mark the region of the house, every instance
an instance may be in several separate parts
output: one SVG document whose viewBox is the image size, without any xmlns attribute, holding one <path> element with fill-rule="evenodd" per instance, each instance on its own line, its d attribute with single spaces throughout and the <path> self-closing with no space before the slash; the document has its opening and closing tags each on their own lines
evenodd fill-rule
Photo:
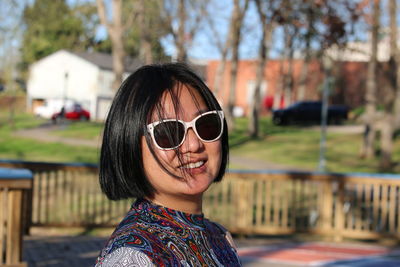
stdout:
<svg viewBox="0 0 400 267">
<path fill-rule="evenodd" d="M 33 111 L 35 107 L 39 106 L 50 100 L 72 100 L 78 102 L 91 113 L 91 118 L 95 120 L 104 120 L 115 92 L 112 89 L 112 83 L 114 79 L 114 74 L 112 70 L 112 57 L 108 54 L 93 52 L 73 52 L 65 50 L 60 50 L 36 62 L 30 66 L 29 77 L 27 83 L 27 107 L 29 111 Z M 139 60 L 133 59 L 127 59 L 126 64 L 126 72 L 123 77 L 134 71 L 142 65 Z"/>
</svg>

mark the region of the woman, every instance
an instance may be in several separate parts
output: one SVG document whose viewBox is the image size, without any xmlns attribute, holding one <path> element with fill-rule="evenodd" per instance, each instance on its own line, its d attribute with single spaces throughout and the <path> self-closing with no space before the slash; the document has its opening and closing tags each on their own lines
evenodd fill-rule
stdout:
<svg viewBox="0 0 400 267">
<path fill-rule="evenodd" d="M 230 234 L 221 226 L 204 218 L 202 211 L 202 195 L 212 183 L 221 180 L 225 172 L 228 158 L 228 133 L 223 113 L 217 101 L 206 85 L 190 70 L 183 64 L 148 65 L 142 67 L 125 80 L 116 95 L 106 121 L 100 160 L 100 182 L 103 192 L 111 199 L 133 198 L 137 199 L 128 213 L 113 233 L 97 260 L 96 266 L 241 266 Z"/>
</svg>

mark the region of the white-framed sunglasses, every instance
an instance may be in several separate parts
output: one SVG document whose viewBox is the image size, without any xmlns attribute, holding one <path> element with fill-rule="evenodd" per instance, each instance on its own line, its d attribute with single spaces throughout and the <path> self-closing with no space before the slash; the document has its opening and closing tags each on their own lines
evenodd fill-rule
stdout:
<svg viewBox="0 0 400 267">
<path fill-rule="evenodd" d="M 204 142 L 212 142 L 218 140 L 221 136 L 223 132 L 223 125 L 224 113 L 220 110 L 213 110 L 201 114 L 189 122 L 176 119 L 167 119 L 151 123 L 147 125 L 147 129 L 151 136 L 156 147 L 162 150 L 170 150 L 175 149 L 182 145 L 186 137 L 188 129 L 192 128 L 198 138 Z"/>
</svg>

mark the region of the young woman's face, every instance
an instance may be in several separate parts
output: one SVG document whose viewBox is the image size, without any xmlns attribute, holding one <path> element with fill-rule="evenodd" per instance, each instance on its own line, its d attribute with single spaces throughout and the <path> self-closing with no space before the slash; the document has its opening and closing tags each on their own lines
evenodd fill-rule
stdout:
<svg viewBox="0 0 400 267">
<path fill-rule="evenodd" d="M 179 179 L 169 174 L 158 164 L 150 150 L 144 136 L 142 139 L 143 163 L 145 172 L 149 181 L 156 190 L 154 200 L 162 204 L 175 199 L 190 198 L 201 198 L 203 192 L 205 192 L 218 174 L 221 164 L 222 152 L 220 139 L 212 142 L 202 142 L 196 135 L 192 128 L 188 129 L 184 142 L 178 147 L 182 161 L 179 160 L 175 150 L 162 150 L 156 147 L 153 140 L 151 142 L 152 147 L 161 164 L 173 174 L 183 178 Z M 180 106 L 178 111 L 175 110 L 170 94 L 167 93 L 163 95 L 161 102 L 163 109 L 163 119 L 178 119 L 187 122 L 191 121 L 202 113 L 207 112 L 208 109 L 204 101 L 198 92 L 183 85 L 180 90 L 174 89 L 177 94 Z M 151 122 L 160 121 L 155 111 L 152 115 Z"/>
</svg>

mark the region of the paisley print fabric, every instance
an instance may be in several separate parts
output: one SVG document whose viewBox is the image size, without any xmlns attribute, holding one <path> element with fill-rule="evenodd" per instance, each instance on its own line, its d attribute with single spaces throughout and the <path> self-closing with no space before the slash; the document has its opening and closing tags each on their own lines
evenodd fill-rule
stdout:
<svg viewBox="0 0 400 267">
<path fill-rule="evenodd" d="M 134 249 L 129 248 L 125 247 L 122 247 L 117 249 L 113 252 L 105 257 L 102 263 L 95 266 L 110 267 L 155 267 L 149 258 L 143 253 Z"/>
<path fill-rule="evenodd" d="M 182 212 L 156 205 L 144 199 L 139 199 L 133 204 L 131 209 L 113 233 L 97 259 L 96 266 L 110 266 L 105 264 L 108 255 L 121 248 L 129 248 L 144 254 L 156 266 L 241 266 L 236 250 L 230 244 L 227 238 L 227 231 L 219 225 L 208 220 L 202 215 L 195 215 Z"/>
</svg>

